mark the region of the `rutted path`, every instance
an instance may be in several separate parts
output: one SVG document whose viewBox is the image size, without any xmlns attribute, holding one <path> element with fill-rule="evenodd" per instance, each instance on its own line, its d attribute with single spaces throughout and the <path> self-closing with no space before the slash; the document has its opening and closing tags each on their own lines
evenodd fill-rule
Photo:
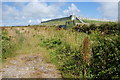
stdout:
<svg viewBox="0 0 120 80">
<path fill-rule="evenodd" d="M 17 56 L 13 59 L 6 63 L 6 65 L 3 65 L 3 69 L 1 69 L 2 73 L 2 78 L 59 78 L 61 77 L 60 73 L 55 66 L 56 65 L 54 65 L 50 63 L 46 63 L 43 57 L 39 54 L 34 54 L 32 55 L 21 55 Z"/>
</svg>

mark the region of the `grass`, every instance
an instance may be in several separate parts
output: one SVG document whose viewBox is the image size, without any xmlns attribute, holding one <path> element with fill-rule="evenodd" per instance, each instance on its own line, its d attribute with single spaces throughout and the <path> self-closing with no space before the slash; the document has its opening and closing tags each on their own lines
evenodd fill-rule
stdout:
<svg viewBox="0 0 120 80">
<path fill-rule="evenodd" d="M 47 21 L 41 23 L 40 25 L 65 25 L 66 21 L 70 21 L 70 17 L 64 17 L 66 18 L 55 19 Z"/>
<path fill-rule="evenodd" d="M 97 23 L 109 23 L 104 21 L 90 20 L 84 19 L 82 20 L 86 23 L 94 24 Z"/>
<path fill-rule="evenodd" d="M 70 22 L 71 23 L 67 26 L 70 27 L 74 25 L 70 18 L 71 17 L 65 17 L 67 18 L 54 19 L 46 21 L 41 23 L 40 25 L 46 25 L 44 26 L 49 25 L 47 26 L 54 25 L 65 25 L 66 22 Z M 109 23 L 104 21 L 91 20 L 83 19 L 83 22 L 92 24 L 99 23 Z M 77 23 L 81 23 L 78 19 L 78 18 L 74 21 Z"/>
<path fill-rule="evenodd" d="M 10 43 L 16 45 L 14 50 L 11 49 L 12 53 L 12 54 L 8 52 L 8 55 L 10 55 L 10 59 L 11 58 L 15 57 L 16 55 L 27 54 L 40 54 L 44 56 L 47 62 L 51 62 L 56 65 L 58 69 L 62 72 L 62 76 L 65 78 L 81 78 L 85 77 L 90 78 L 90 76 L 94 76 L 90 74 L 90 70 L 88 68 L 89 65 L 88 62 L 84 62 L 87 61 L 85 60 L 91 58 L 91 54 L 89 55 L 90 57 L 83 55 L 87 55 L 91 52 L 92 47 L 96 46 L 100 43 L 99 41 L 100 37 L 104 38 L 105 39 L 113 39 L 111 38 L 117 39 L 117 34 L 114 36 L 109 34 L 109 35 L 102 36 L 101 33 L 101 31 L 97 30 L 94 31 L 94 29 L 89 35 L 83 32 L 79 32 L 72 30 L 72 28 L 65 30 L 64 29 L 58 30 L 57 31 L 55 27 L 36 27 L 33 26 L 29 27 L 25 27 L 17 28 L 17 27 L 12 29 L 11 31 L 6 29 L 6 32 L 8 32 L 7 36 L 10 35 L 8 36 L 14 35 L 13 37 L 14 43 Z M 12 42 L 12 39 L 9 41 Z M 98 46 L 98 50 L 99 52 L 99 48 Z M 9 56 L 5 55 L 8 57 L 9 57 Z M 85 70 L 88 69 L 88 71 Z M 105 38 L 108 37 L 110 38 Z M 90 61 L 89 63 L 91 63 Z"/>
<path fill-rule="evenodd" d="M 55 30 L 51 28 L 50 30 L 45 32 L 47 34 L 44 36 L 43 43 L 45 46 L 43 46 L 43 47 L 48 49 L 50 52 L 51 62 L 52 62 L 57 65 L 59 69 L 63 68 L 64 65 L 68 66 L 67 65 L 66 61 L 67 61 L 71 60 L 73 59 L 71 58 L 76 56 L 74 55 L 79 56 L 77 55 L 76 54 L 83 51 L 81 51 L 83 46 L 83 41 L 84 39 L 87 35 L 84 33 L 80 33 L 80 34 L 77 32 L 72 32 L 71 29 L 65 30 L 53 31 Z M 64 71 L 62 71 L 62 73 L 63 77 L 68 78 L 72 77 L 74 78 L 78 76 L 72 75 L 73 72 L 74 74 L 74 70 L 70 70 L 69 74 L 68 75 L 67 70 Z M 58 41 L 60 38 L 61 44 L 59 45 L 54 44 L 56 43 L 51 43 L 55 40 Z M 71 63 L 73 64 L 75 62 Z M 71 61 L 69 61 L 71 62 L 73 61 Z M 73 67 L 75 67 L 74 65 Z M 57 46 L 54 46 L 55 45 Z"/>
<path fill-rule="evenodd" d="M 39 53 L 43 55 L 45 58 L 47 62 L 52 62 L 56 64 L 57 66 L 58 64 L 58 68 L 61 68 L 62 62 L 61 64 L 61 60 L 59 61 L 57 61 L 59 55 L 60 57 L 64 56 L 62 57 L 66 56 L 64 54 L 60 55 L 56 54 L 58 52 L 56 52 L 59 48 L 59 50 L 65 47 L 66 47 L 67 50 L 67 46 L 69 47 L 70 45 L 71 50 L 77 48 L 75 49 L 79 49 L 80 45 L 82 45 L 83 38 L 84 38 L 86 34 L 82 33 L 81 34 L 77 34 L 77 32 L 72 32 L 71 29 L 67 30 L 56 30 L 54 27 L 50 28 L 52 27 L 45 29 L 43 28 L 45 27 L 40 27 L 36 29 L 34 28 L 36 27 L 26 27 L 28 28 L 24 27 L 25 28 L 21 27 L 15 27 L 10 30 L 10 28 L 6 28 L 5 31 L 6 32 L 8 33 L 3 36 L 11 36 L 13 37 L 9 39 L 11 40 L 7 42 L 14 48 L 9 48 L 9 50 L 7 50 L 7 54 L 3 56 L 6 58 L 3 58 L 4 62 L 2 63 L 4 63 L 12 58 L 13 58 L 18 55 L 27 54 L 39 54 Z M 47 47 L 41 47 L 40 44 L 44 41 L 48 40 L 49 38 L 50 45 L 54 47 L 55 48 L 49 49 L 45 48 Z M 62 44 L 60 47 L 59 44 L 55 45 L 57 44 L 55 43 L 59 41 L 59 38 L 62 43 Z M 78 44 L 79 42 L 79 46 Z M 65 75 L 64 73 L 63 75 Z M 27 32 L 28 31 L 30 32 Z M 6 41 L 5 42 L 6 44 Z M 65 44 L 67 45 L 64 45 Z M 63 50 L 64 52 L 64 49 Z"/>
<path fill-rule="evenodd" d="M 67 24 L 68 27 L 72 27 L 74 24 L 70 17 L 66 17 L 66 18 L 55 19 L 47 21 L 44 22 L 39 25 L 46 25 L 44 26 L 49 25 L 47 26 L 54 25 L 66 25 L 66 22 L 69 22 L 69 24 Z M 77 23 L 82 23 L 77 19 L 74 21 Z"/>
<path fill-rule="evenodd" d="M 36 35 L 36 30 L 33 28 L 26 28 L 30 31 L 32 32 L 27 33 L 29 32 L 25 32 L 21 33 L 20 30 L 21 32 L 23 28 L 24 29 L 27 27 L 22 28 L 24 27 L 19 27 L 14 28 L 10 31 L 9 29 L 11 28 L 6 28 L 5 30 L 7 31 L 4 31 L 9 33 L 5 35 L 2 36 L 8 36 L 9 39 L 9 36 L 12 36 L 9 41 L 5 40 L 5 41 L 1 43 L 4 44 L 8 45 L 9 48 L 8 49 L 6 45 L 5 47 L 7 51 L 8 52 L 4 52 L 2 53 L 3 59 L 3 63 L 9 59 L 10 58 L 12 58 L 18 55 L 25 54 L 34 54 L 39 53 L 37 54 L 41 53 L 39 54 L 43 53 L 43 54 L 46 58 L 47 61 L 49 61 L 48 55 L 47 57 L 46 55 L 47 51 L 44 49 L 40 47 L 38 43 L 39 43 L 40 39 L 38 35 Z M 19 30 L 19 31 L 17 30 L 18 28 Z M 14 37 L 13 35 L 14 33 Z M 7 44 L 11 44 L 9 45 Z"/>
</svg>

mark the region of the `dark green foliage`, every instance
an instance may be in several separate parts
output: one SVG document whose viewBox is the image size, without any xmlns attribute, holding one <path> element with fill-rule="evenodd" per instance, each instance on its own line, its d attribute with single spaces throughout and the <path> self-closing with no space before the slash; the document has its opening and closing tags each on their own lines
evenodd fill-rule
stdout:
<svg viewBox="0 0 120 80">
<path fill-rule="evenodd" d="M 119 28 L 118 23 L 112 22 L 109 23 L 99 24 L 94 25 L 96 24 L 90 24 L 89 26 L 87 25 L 80 26 L 78 25 L 73 28 L 73 29 L 77 31 L 86 33 L 86 31 L 90 34 L 92 30 L 95 30 L 93 31 L 98 30 L 102 32 L 105 32 L 107 34 L 111 34 L 109 35 L 114 34 L 112 35 L 117 34 L 119 34 L 120 32 L 119 33 L 120 27 Z M 98 25 L 100 26 L 97 26 Z"/>
<path fill-rule="evenodd" d="M 119 55 L 120 51 L 120 37 L 115 38 L 117 39 L 113 39 L 106 37 L 99 37 L 99 43 L 92 48 L 93 56 L 91 66 L 90 68 L 92 72 L 90 73 L 94 75 L 94 78 L 106 79 L 119 78 L 120 78 L 120 63 L 119 65 L 120 59 L 119 61 L 120 57 Z"/>
<path fill-rule="evenodd" d="M 119 29 L 120 31 L 120 28 L 118 24 L 116 23 L 110 23 L 107 27 L 108 30 L 108 34 L 120 34 Z"/>
<path fill-rule="evenodd" d="M 13 37 L 11 34 L 10 36 L 7 30 L 8 29 L 2 29 L 2 59 L 4 62 L 6 58 L 7 60 L 7 58 L 15 55 L 15 51 L 18 49 L 20 49 L 23 44 L 25 38 L 22 36 L 18 30 L 16 30 L 16 33 L 19 35 L 17 37 Z M 17 42 L 14 42 L 13 39 L 15 40 L 16 38 Z"/>
<path fill-rule="evenodd" d="M 61 45 L 61 46 L 57 48 L 56 53 L 61 54 L 66 53 L 70 53 L 71 51 L 70 45 L 66 43 L 63 44 L 65 45 Z"/>
<path fill-rule="evenodd" d="M 60 39 L 48 39 L 44 41 L 43 41 L 42 45 L 47 47 L 49 49 L 56 47 L 62 43 Z"/>
<path fill-rule="evenodd" d="M 100 31 L 102 31 L 103 32 L 106 28 L 105 24 L 101 24 L 99 27 Z"/>
<path fill-rule="evenodd" d="M 55 50 L 55 52 L 57 55 L 58 60 L 61 62 L 62 62 L 62 64 L 60 70 L 64 72 L 62 73 L 65 74 L 74 75 L 74 78 L 76 76 L 80 76 L 80 74 L 82 70 L 83 62 L 82 64 L 83 60 L 82 62 L 82 56 L 80 50 L 77 50 L 70 47 L 70 44 L 66 43 L 63 44 Z"/>
<path fill-rule="evenodd" d="M 13 45 L 11 44 L 10 37 L 8 35 L 7 31 L 4 29 L 2 32 L 2 58 L 5 59 L 8 57 L 6 56 L 12 53 L 11 48 L 13 51 Z"/>
<path fill-rule="evenodd" d="M 83 60 L 82 62 L 82 56 L 80 50 L 76 50 L 75 48 L 71 48 L 71 45 L 65 42 L 60 40 L 61 39 L 46 39 L 48 40 L 44 40 L 42 44 L 42 46 L 48 47 L 46 48 L 49 49 L 54 49 L 54 51 L 50 54 L 57 54 L 55 56 L 58 61 L 58 62 L 62 62 L 59 64 L 60 68 L 60 69 L 63 73 L 63 75 L 67 74 L 76 76 L 80 76 L 80 74 L 82 70 L 83 62 L 82 64 Z"/>
<path fill-rule="evenodd" d="M 89 28 L 91 29 L 89 30 L 96 30 L 97 28 L 98 27 L 94 24 L 91 24 Z"/>
<path fill-rule="evenodd" d="M 89 64 L 86 64 L 83 59 L 84 55 L 83 54 L 83 45 L 82 45 L 77 46 L 77 48 L 74 47 L 73 46 L 73 45 L 68 43 L 68 42 L 63 41 L 60 39 L 55 39 L 57 38 L 44 40 L 43 41 L 42 45 L 48 48 L 48 49 L 52 49 L 51 55 L 53 56 L 51 57 L 55 57 L 55 60 L 61 71 L 64 78 L 68 77 L 77 78 L 89 78 L 105 80 L 113 79 L 117 78 L 116 79 L 120 78 L 119 73 L 120 75 L 120 63 L 119 65 L 120 60 L 118 59 L 120 59 L 119 55 L 120 51 L 120 41 L 119 32 L 119 28 L 117 24 L 118 23 L 106 23 L 108 24 L 104 24 L 94 25 L 96 24 L 78 26 L 74 27 L 73 29 L 77 31 L 84 32 L 88 31 L 89 35 L 88 35 L 90 39 L 90 52 L 93 54 L 90 56 L 90 60 L 91 59 Z M 102 35 L 102 32 L 106 32 L 106 34 L 104 35 Z M 78 46 L 79 48 L 78 50 Z"/>
</svg>

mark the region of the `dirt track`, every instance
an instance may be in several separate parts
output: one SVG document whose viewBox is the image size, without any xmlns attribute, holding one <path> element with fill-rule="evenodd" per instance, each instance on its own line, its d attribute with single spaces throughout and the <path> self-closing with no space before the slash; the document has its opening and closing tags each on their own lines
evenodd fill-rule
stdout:
<svg viewBox="0 0 120 80">
<path fill-rule="evenodd" d="M 22 44 L 20 49 L 19 49 L 15 52 L 14 52 L 16 56 L 9 59 L 8 57 L 7 60 L 2 66 L 2 70 L 0 67 L 0 75 L 2 71 L 2 78 L 61 78 L 61 73 L 60 75 L 59 69 L 58 71 L 54 64 L 50 63 L 48 58 L 47 58 L 49 54 L 48 53 L 47 57 L 44 56 L 46 53 L 43 49 L 42 50 L 38 44 L 40 43 L 39 37 L 33 37 L 34 35 L 38 35 L 37 33 L 39 32 L 39 35 L 43 35 L 42 33 L 43 29 L 44 28 L 40 29 L 42 31 L 36 30 L 34 29 L 36 28 L 28 28 L 24 27 L 26 28 L 6 28 L 7 31 L 9 36 L 12 36 L 11 40 L 13 40 L 12 42 L 16 43 L 19 47 L 19 45 L 20 44 Z M 22 42 L 20 42 L 19 41 L 23 40 L 25 41 Z M 18 44 L 17 41 L 18 42 L 20 43 Z M 21 36 L 23 37 L 20 37 Z M 49 61 L 46 61 L 47 60 Z"/>
<path fill-rule="evenodd" d="M 43 57 L 38 54 L 33 54 L 35 55 L 23 55 L 17 56 L 12 60 L 11 60 L 4 65 L 3 66 L 2 70 L 1 68 L 2 73 L 2 77 L 5 78 L 59 78 L 61 77 L 60 72 L 56 69 L 55 65 L 48 63 L 45 62 Z"/>
</svg>

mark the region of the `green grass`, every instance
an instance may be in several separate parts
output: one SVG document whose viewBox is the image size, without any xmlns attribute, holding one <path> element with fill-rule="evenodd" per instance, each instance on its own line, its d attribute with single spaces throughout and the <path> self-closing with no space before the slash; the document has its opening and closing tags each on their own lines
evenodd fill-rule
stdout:
<svg viewBox="0 0 120 80">
<path fill-rule="evenodd" d="M 84 19 L 82 20 L 86 23 L 94 24 L 97 23 L 109 23 L 104 21 L 90 20 Z"/>
<path fill-rule="evenodd" d="M 64 17 L 66 18 L 55 19 L 46 21 L 41 23 L 40 25 L 65 25 L 66 21 L 70 21 L 70 17 Z"/>
<path fill-rule="evenodd" d="M 54 31 L 52 32 L 52 28 L 47 32 L 45 32 L 49 34 L 49 36 L 44 36 L 43 42 L 40 42 L 46 46 L 42 46 L 46 48 L 50 51 L 51 59 L 51 61 L 56 64 L 61 71 L 64 78 L 83 78 L 82 70 L 85 69 L 87 69 L 87 73 L 84 76 L 84 77 L 89 78 L 95 78 L 96 73 L 92 74 L 91 73 L 92 70 L 96 69 L 95 67 L 91 65 L 93 67 L 91 68 L 90 69 L 89 64 L 84 62 L 82 57 L 84 52 L 84 41 L 85 37 L 88 37 L 90 42 L 89 47 L 88 53 L 92 53 L 92 49 L 96 48 L 96 46 L 98 46 L 97 49 L 102 55 L 105 51 L 100 49 L 99 48 L 99 44 L 104 49 L 105 44 L 103 44 L 105 39 L 106 40 L 105 43 L 107 43 L 108 45 L 107 41 L 112 40 L 113 36 L 113 34 L 110 34 L 106 34 L 105 36 L 101 35 L 101 31 L 103 31 L 106 27 L 106 25 L 102 26 L 104 25 L 102 24 L 100 29 L 103 29 L 100 31 L 96 29 L 92 31 L 89 35 L 82 32 L 79 33 L 79 32 L 72 31 L 71 29 L 66 30 Z M 114 45 L 114 46 L 105 46 L 106 50 L 111 47 L 112 49 L 114 48 L 115 45 L 114 44 L 110 44 L 110 45 Z M 102 76 L 102 71 L 99 77 L 106 75 L 106 78 L 108 78 L 109 74 L 105 73 L 104 72 Z M 118 46 L 115 47 L 117 47 L 115 51 L 110 54 L 113 54 L 118 53 Z M 94 57 L 91 58 L 92 55 L 89 55 L 91 59 L 93 59 L 97 60 L 97 58 L 96 57 L 92 58 Z M 98 66 L 106 66 L 99 63 L 98 62 Z M 56 45 L 60 40 L 61 44 L 60 45 Z M 113 27 L 117 26 L 113 24 L 112 25 L 110 24 L 112 28 Z M 97 52 L 96 52 L 93 54 L 97 56 Z M 104 59 L 103 56 L 101 56 L 100 59 Z M 117 40 L 118 35 L 114 39 Z M 103 42 L 102 44 L 101 41 L 101 40 L 102 38 Z M 111 65 L 115 65 L 117 63 L 115 63 Z M 54 41 L 56 42 L 57 40 L 57 43 L 54 43 Z M 112 72 L 111 70 L 108 71 Z M 117 35 L 117 31 L 116 33 L 115 33 Z M 112 68 L 113 70 L 112 66 L 110 69 Z M 48 33 L 52 33 L 51 34 L 50 34 Z M 115 42 L 116 45 L 116 40 Z M 106 51 L 105 53 L 107 54 Z M 117 56 L 116 57 L 118 60 Z M 105 58 L 108 59 L 110 58 Z M 116 31 L 118 30 L 114 30 Z M 106 61 L 105 63 L 107 63 Z M 113 78 L 112 76 L 111 78 Z"/>
<path fill-rule="evenodd" d="M 54 19 L 42 22 L 40 25 L 65 25 L 66 22 L 70 22 L 71 23 L 67 26 L 73 26 L 72 22 L 70 18 L 71 17 L 64 17 L 66 18 Z M 92 24 L 97 23 L 108 23 L 104 21 L 91 20 L 83 19 L 83 22 Z M 74 21 L 77 23 L 82 23 L 77 19 Z"/>
<path fill-rule="evenodd" d="M 66 21 L 52 21 L 48 22 L 40 24 L 41 25 L 65 25 Z"/>
<path fill-rule="evenodd" d="M 55 19 L 46 21 L 41 23 L 40 25 L 46 25 L 44 26 L 49 25 L 66 25 L 66 21 L 67 22 L 71 23 L 66 26 L 70 27 L 74 26 L 73 21 L 72 22 L 70 17 L 64 17 L 66 18 Z M 74 21 L 77 23 L 82 23 L 77 19 Z"/>
<path fill-rule="evenodd" d="M 80 56 L 82 52 L 83 45 L 83 41 L 84 39 L 87 35 L 84 33 L 80 33 L 80 34 L 76 32 L 72 32 L 71 29 L 67 30 L 63 30 L 57 31 L 52 32 L 52 28 L 48 31 L 50 32 L 45 32 L 49 34 L 49 35 L 43 37 L 45 38 L 41 39 L 44 41 L 40 42 L 43 47 L 50 51 L 51 61 L 52 62 L 57 65 L 57 67 L 61 70 L 62 74 L 63 77 L 66 78 L 73 78 L 77 77 L 77 78 L 81 76 L 78 76 L 82 74 L 74 74 L 75 72 L 77 73 L 81 73 L 81 71 L 79 71 L 79 66 L 77 65 L 76 64 L 78 60 L 76 60 L 73 58 L 79 59 L 77 58 L 81 59 L 81 56 Z M 77 66 L 75 70 L 75 68 L 74 63 Z M 50 33 L 52 33 L 52 37 L 51 35 Z M 78 68 L 78 72 L 77 70 Z"/>
</svg>

